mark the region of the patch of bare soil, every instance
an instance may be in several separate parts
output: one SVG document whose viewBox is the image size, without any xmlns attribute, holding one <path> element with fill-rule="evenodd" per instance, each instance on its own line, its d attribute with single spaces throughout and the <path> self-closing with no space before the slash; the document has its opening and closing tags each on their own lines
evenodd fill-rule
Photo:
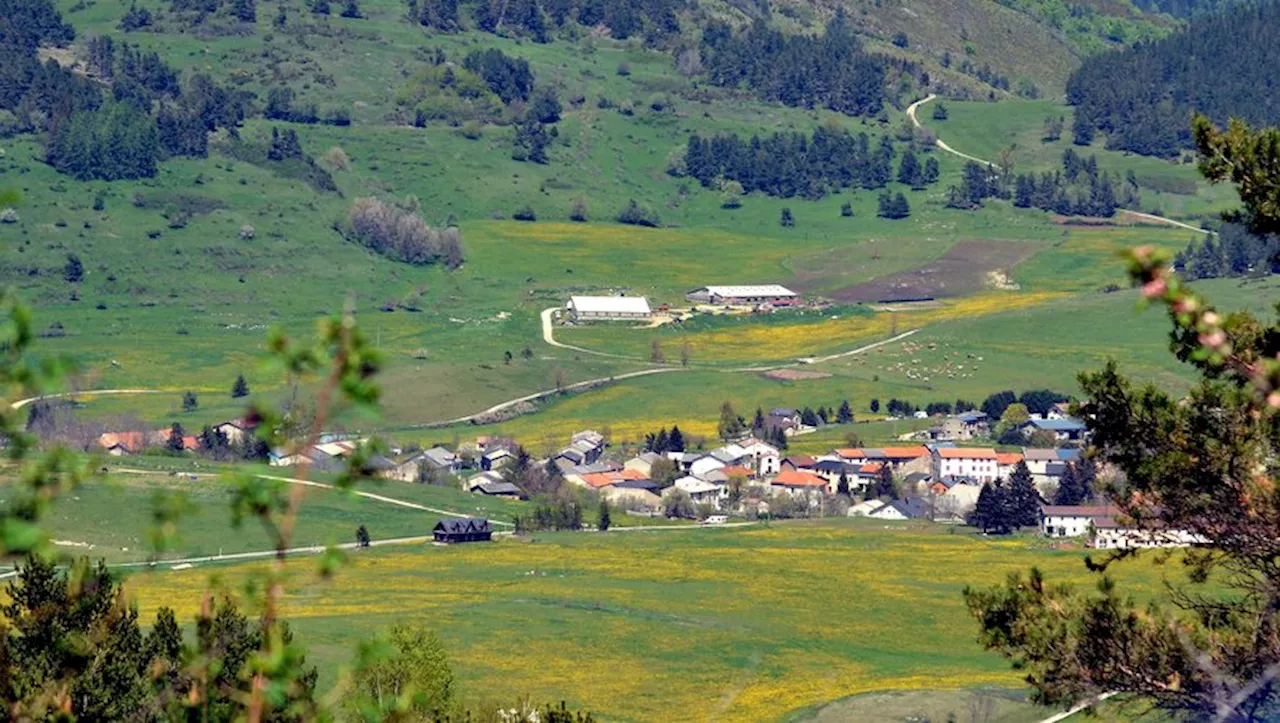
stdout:
<svg viewBox="0 0 1280 723">
<path fill-rule="evenodd" d="M 833 376 L 829 373 L 791 369 L 777 369 L 765 372 L 761 375 L 767 379 L 779 381 L 799 381 L 821 379 Z"/>
<path fill-rule="evenodd" d="M 1035 244 L 1015 242 L 980 241 L 962 241 L 955 244 L 938 260 L 917 268 L 874 279 L 835 291 L 827 295 L 836 301 L 850 303 L 870 303 L 901 302 L 960 296 L 977 292 L 985 288 L 1009 288 L 1008 271 L 1031 255 L 1037 248 Z"/>
</svg>

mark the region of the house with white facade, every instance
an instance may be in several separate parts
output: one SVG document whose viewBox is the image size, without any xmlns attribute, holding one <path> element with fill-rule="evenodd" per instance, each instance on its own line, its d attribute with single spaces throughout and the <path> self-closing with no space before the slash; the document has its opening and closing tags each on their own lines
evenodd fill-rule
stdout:
<svg viewBox="0 0 1280 723">
<path fill-rule="evenodd" d="M 1079 537 L 1089 534 L 1102 521 L 1113 522 L 1116 515 L 1120 514 L 1119 509 L 1113 506 L 1090 505 L 1080 506 L 1068 506 L 1046 505 L 1041 508 L 1041 531 L 1044 536 L 1054 538 L 1064 538 Z"/>
<path fill-rule="evenodd" d="M 762 477 L 776 475 L 781 469 L 781 458 L 780 451 L 774 446 L 754 438 L 750 438 L 737 445 L 743 450 L 744 458 L 737 463 L 750 468 L 754 468 L 757 476 Z"/>
<path fill-rule="evenodd" d="M 993 448 L 977 448 L 945 447 L 936 449 L 933 456 L 935 469 L 934 474 L 935 479 L 942 479 L 950 477 L 964 477 L 983 483 L 994 482 L 999 476 L 998 456 Z"/>
<path fill-rule="evenodd" d="M 696 504 L 710 504 L 719 508 L 723 499 L 727 497 L 728 491 L 725 486 L 699 479 L 695 477 L 687 476 L 676 480 L 672 487 L 682 490 L 687 493 L 692 501 Z"/>
</svg>

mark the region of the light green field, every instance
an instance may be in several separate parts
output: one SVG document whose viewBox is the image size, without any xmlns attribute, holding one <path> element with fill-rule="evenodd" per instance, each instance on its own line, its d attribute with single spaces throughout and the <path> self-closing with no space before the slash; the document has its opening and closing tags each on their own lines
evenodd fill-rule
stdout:
<svg viewBox="0 0 1280 723">
<path fill-rule="evenodd" d="M 956 150 L 997 163 L 1003 150 L 1011 149 L 1015 172 L 1060 170 L 1063 152 L 1070 149 L 1083 156 L 1096 155 L 1101 170 L 1122 175 L 1131 169 L 1139 180 L 1143 210 L 1178 218 L 1214 217 L 1220 211 L 1239 203 L 1238 196 L 1230 185 L 1212 186 L 1200 177 L 1193 162 L 1169 161 L 1118 151 L 1105 150 L 1102 138 L 1086 149 L 1073 145 L 1071 132 L 1073 108 L 1051 100 L 1029 100 L 1015 99 L 997 103 L 944 101 L 949 113 L 948 120 L 933 120 L 930 104 L 918 111 L 918 119 Z M 1064 117 L 1064 129 L 1060 140 L 1048 142 L 1042 140 L 1045 118 Z"/>
<path fill-rule="evenodd" d="M 158 556 L 159 560 L 269 550 L 274 544 L 256 521 L 248 519 L 240 529 L 231 530 L 231 483 L 224 480 L 176 473 L 114 474 L 107 479 L 82 485 L 70 496 L 58 502 L 50 519 L 50 535 L 61 551 L 72 556 L 86 555 L 115 563 L 152 559 L 152 511 L 159 494 L 184 499 L 190 512 L 180 520 L 178 537 Z M 441 515 L 324 489 L 308 488 L 293 545 L 299 547 L 353 542 L 356 529 L 364 524 L 374 540 L 429 535 Z M 507 521 L 522 508 L 523 503 L 486 499 L 451 488 L 395 482 L 365 483 L 358 489 L 430 507 Z"/>
<path fill-rule="evenodd" d="M 308 561 L 290 563 L 296 575 L 284 612 L 328 680 L 349 657 L 355 641 L 392 622 L 423 615 L 444 639 L 466 696 L 502 701 L 529 694 L 534 700 L 563 700 L 610 720 L 771 720 L 810 706 L 866 691 L 1018 686 L 1018 677 L 998 655 L 981 651 L 960 597 L 962 587 L 1000 582 L 1008 572 L 1038 565 L 1050 579 L 1091 583 L 1079 552 L 1047 551 L 1028 539 L 986 540 L 936 527 L 833 520 L 739 529 L 540 535 L 534 541 L 361 551 L 333 583 L 313 582 Z M 176 606 L 181 619 L 193 614 L 208 572 L 199 569 L 133 578 L 144 619 L 161 603 Z M 1161 577 L 1178 575 L 1176 569 L 1153 567 L 1148 557 L 1114 570 L 1123 586 L 1141 599 L 1162 594 Z M 245 567 L 219 568 L 219 578 L 234 586 Z"/>
<path fill-rule="evenodd" d="M 529 440 L 563 439 L 578 428 L 608 428 L 617 442 L 642 440 L 645 433 L 673 423 L 713 444 L 720 404 L 728 399 L 746 417 L 757 407 L 835 406 L 847 398 L 856 412 L 866 414 L 871 399 L 903 398 L 918 405 L 961 398 L 977 402 L 994 391 L 1048 388 L 1072 395 L 1078 391 L 1075 381 L 1078 372 L 1100 368 L 1108 358 L 1116 360 L 1122 372 L 1173 390 L 1187 387 L 1191 372 L 1168 353 L 1168 321 L 1159 311 L 1138 312 L 1135 291 L 1052 297 L 1036 305 L 923 326 L 915 336 L 862 354 L 799 368 L 833 375 L 827 378 L 789 382 L 768 380 L 758 373 L 734 372 L 693 366 L 668 373 L 622 381 L 601 390 L 547 402 L 540 413 L 489 426 L 458 428 L 462 435 L 499 430 Z M 1267 318 L 1280 292 L 1280 279 L 1201 281 L 1195 286 L 1222 310 L 1244 309 Z M 833 440 L 843 439 L 845 431 L 835 431 Z M 901 330 L 913 328 L 900 319 Z M 762 327 L 761 334 L 775 333 L 768 327 Z"/>
<path fill-rule="evenodd" d="M 307 13 L 293 13 L 288 31 L 272 28 L 274 5 L 260 7 L 257 38 L 134 33 L 128 38 L 187 72 L 203 71 L 260 93 L 280 74 L 295 79 L 300 102 L 351 110 L 351 128 L 296 126 L 305 150 L 320 158 L 332 147 L 344 148 L 351 165 L 332 171 L 342 194 L 325 193 L 215 153 L 208 159 L 167 161 L 155 180 L 79 184 L 40 163 L 41 147 L 31 136 L 5 141 L 0 169 L 23 190 L 22 218 L 0 245 L 0 277 L 35 305 L 38 329 L 62 328 L 39 343 L 42 353 L 69 355 L 82 367 L 81 388 L 151 388 L 168 394 L 95 400 L 84 412 L 123 424 L 132 417 L 157 425 L 181 421 L 189 430 L 234 416 L 240 409 L 226 394 L 236 374 L 245 373 L 258 399 L 274 404 L 293 392 L 260 363 L 267 327 L 305 335 L 318 317 L 352 301 L 375 344 L 387 351 L 382 418 L 334 420 L 335 428 L 401 428 L 470 415 L 516 396 L 646 368 L 654 337 L 674 361 L 684 340 L 693 348 L 693 365 L 734 366 L 837 353 L 886 337 L 894 328 L 946 326 L 954 319 L 984 317 L 1001 304 L 1036 307 L 1064 293 L 1087 294 L 1121 278 L 1113 251 L 1142 242 L 1181 247 L 1189 234 L 1157 228 L 1088 229 L 1061 227 L 1045 214 L 992 203 L 977 213 L 945 209 L 944 188 L 958 179 L 961 161 L 939 153 L 943 180 L 924 192 L 907 191 L 914 213 L 903 222 L 877 219 L 875 192 L 845 192 L 814 201 L 750 196 L 739 210 L 721 209 L 719 193 L 665 173 L 667 155 L 692 133 L 761 133 L 835 123 L 877 138 L 905 121 L 896 111 L 886 124 L 752 102 L 683 78 L 666 55 L 604 40 L 534 44 L 482 35 L 432 36 L 402 21 L 398 0 L 366 0 L 366 21 L 330 17 L 321 29 Z M 543 345 L 536 314 L 576 293 L 626 291 L 677 304 L 689 288 L 712 283 L 783 283 L 819 295 L 935 262 L 958 242 L 1018 241 L 1035 254 L 1007 272 L 1019 286 L 1011 301 L 963 300 L 950 311 L 889 319 L 849 314 L 834 324 L 713 326 L 683 332 L 594 327 L 558 331 L 565 341 L 629 358 L 601 357 Z M 479 140 L 466 140 L 446 124 L 417 129 L 394 124 L 395 96 L 404 78 L 424 62 L 416 53 L 435 46 L 457 57 L 477 47 L 495 47 L 530 60 L 540 83 L 559 85 L 567 106 L 548 166 L 511 161 L 509 127 L 489 125 Z M 691 372 L 687 380 L 672 373 L 545 404 L 550 411 L 507 425 L 527 438 L 561 437 L 574 412 L 593 424 L 638 432 L 665 422 L 700 419 L 727 397 L 747 407 L 797 403 L 797 393 L 823 400 L 921 395 L 920 384 L 891 382 L 845 368 L 806 391 L 748 376 Z M 453 274 L 389 262 L 343 240 L 331 227 L 354 196 L 416 196 L 428 221 L 459 221 L 468 262 Z M 1050 102 L 1012 101 L 998 104 L 950 103 L 952 118 L 936 128 L 955 147 L 982 155 L 1017 141 L 1029 168 L 1056 165 L 1059 147 L 1041 147 L 1035 136 Z M 956 0 L 921 22 L 919 37 L 942 39 L 942 16 L 968 27 L 989 14 L 1003 38 L 972 28 L 975 63 L 1006 43 L 1018 44 L 1038 6 L 992 10 Z M 83 38 L 112 31 L 126 7 L 107 3 L 73 6 L 69 0 L 62 7 Z M 1189 180 L 1193 169 L 1103 152 L 1103 167 Z M 169 229 L 159 210 L 182 195 L 221 206 L 178 229 Z M 632 198 L 658 211 L 668 229 L 617 226 L 611 218 Z M 897 24 L 893 14 L 871 9 L 858 17 L 874 38 Z M 61 268 L 69 251 L 79 255 L 88 274 L 77 289 L 63 281 Z M 1230 202 L 1200 185 L 1187 201 L 1202 212 Z M 937 392 L 985 397 L 984 376 Z M 590 224 L 571 224 L 566 216 L 576 198 L 586 202 Z M 183 414 L 177 403 L 187 388 L 200 394 L 201 409 Z M 535 209 L 536 224 L 504 220 L 524 204 Z M 675 110 L 655 113 L 647 102 L 657 93 L 671 97 Z M 241 134 L 265 138 L 273 124 L 254 119 Z M 1048 386 L 1065 386 L 1071 375 L 1029 372 Z M 597 106 L 600 97 L 634 106 L 634 116 Z M 798 224 L 783 229 L 777 221 L 782 208 L 791 208 Z M 237 238 L 243 224 L 256 227 L 252 241 Z M 105 211 L 90 208 L 98 191 L 105 192 Z M 616 74 L 622 60 L 631 66 L 630 76 Z M 846 201 L 856 216 L 840 217 Z"/>
</svg>

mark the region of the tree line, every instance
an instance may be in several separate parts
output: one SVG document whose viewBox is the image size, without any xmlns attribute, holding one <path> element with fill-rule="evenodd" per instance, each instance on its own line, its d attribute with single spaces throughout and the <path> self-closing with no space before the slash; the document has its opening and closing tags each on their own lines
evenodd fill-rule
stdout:
<svg viewBox="0 0 1280 723">
<path fill-rule="evenodd" d="M 1184 28 L 1163 39 L 1086 58 L 1067 81 L 1067 102 L 1076 107 L 1074 129 L 1077 144 L 1089 144 L 1097 131 L 1107 134 L 1107 147 L 1167 158 L 1194 146 L 1188 120 L 1194 110 L 1220 123 L 1235 116 L 1253 124 L 1275 124 L 1280 121 L 1280 106 L 1272 101 L 1274 69 L 1280 65 L 1280 45 L 1274 41 L 1280 33 L 1280 2 L 1234 3 L 1220 14 L 1201 14 Z"/>
<path fill-rule="evenodd" d="M 819 127 L 810 136 L 797 132 L 777 132 L 765 137 L 754 136 L 749 139 L 733 134 L 717 134 L 708 138 L 693 133 L 685 146 L 682 166 L 672 169 L 678 175 L 684 174 L 696 179 L 705 187 L 717 186 L 727 180 L 739 183 L 745 193 L 760 191 L 773 197 L 819 199 L 828 193 L 851 187 L 881 189 L 896 178 L 893 163 L 896 154 L 892 140 L 885 136 L 873 149 L 867 134 Z M 937 160 L 931 156 L 922 163 L 912 151 L 904 151 L 897 173 L 898 180 L 915 188 L 923 188 L 937 181 L 939 172 Z"/>
<path fill-rule="evenodd" d="M 453 33 L 471 27 L 495 34 L 515 33 L 539 43 L 551 43 L 555 31 L 574 25 L 584 28 L 606 27 L 611 37 L 618 40 L 641 36 L 649 46 L 658 46 L 681 31 L 676 13 L 688 7 L 686 0 L 408 0 L 408 17 L 422 25 L 441 32 Z"/>
<path fill-rule="evenodd" d="M 804 108 L 824 108 L 855 116 L 878 116 L 888 101 L 893 103 L 905 79 L 920 85 L 928 85 L 928 76 L 915 63 L 865 51 L 841 8 L 820 35 L 787 34 L 770 27 L 761 19 L 737 34 L 724 22 L 711 22 L 703 30 L 701 44 L 701 63 L 710 82 L 723 87 L 748 89 L 762 99 Z"/>
<path fill-rule="evenodd" d="M 35 51 L 38 43 L 69 43 L 75 32 L 61 20 L 49 0 L 20 1 L 0 26 L 0 110 L 8 111 L 8 131 L 45 133 L 45 160 L 57 170 L 81 180 L 115 180 L 155 176 L 161 161 L 173 157 L 208 157 L 210 132 L 221 129 L 228 131 L 227 153 L 241 160 L 282 170 L 324 191 L 338 190 L 331 177 L 293 143 L 296 152 L 241 140 L 238 130 L 247 116 L 258 112 L 255 94 L 219 85 L 206 74 L 196 73 L 184 79 L 154 52 L 147 52 L 107 36 L 92 37 L 84 43 L 83 52 L 91 80 L 50 60 L 41 64 Z M 279 88 L 270 91 L 265 113 L 273 118 L 301 122 L 348 123 L 345 113 L 333 112 L 320 119 L 313 106 L 296 106 L 291 90 Z"/>
<path fill-rule="evenodd" d="M 1108 218 L 1114 216 L 1117 208 L 1139 206 L 1141 200 L 1138 182 L 1131 170 L 1125 177 L 1099 170 L 1095 155 L 1083 158 L 1069 148 L 1063 153 L 1062 170 L 1012 175 L 998 167 L 969 161 L 963 168 L 961 182 L 948 188 L 946 202 L 948 208 L 973 209 L 982 207 L 984 200 L 990 198 L 1009 199 L 1017 208 L 1035 208 L 1059 214 Z"/>
<path fill-rule="evenodd" d="M 1273 234 L 1261 235 L 1252 233 L 1244 224 L 1227 223 L 1222 225 L 1217 236 L 1208 236 L 1200 240 L 1192 240 L 1175 258 L 1175 266 L 1183 277 L 1193 279 L 1246 276 L 1261 273 L 1280 273 L 1280 237 Z"/>
</svg>

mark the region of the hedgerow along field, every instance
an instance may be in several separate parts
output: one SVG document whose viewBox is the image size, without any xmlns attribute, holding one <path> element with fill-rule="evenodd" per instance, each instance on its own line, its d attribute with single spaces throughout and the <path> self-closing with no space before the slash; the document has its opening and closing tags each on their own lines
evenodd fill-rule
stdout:
<svg viewBox="0 0 1280 723">
<path fill-rule="evenodd" d="M 649 341 L 626 330 L 583 330 L 586 340 L 632 350 L 639 362 L 594 357 L 542 345 L 535 315 L 577 291 L 627 290 L 676 301 L 687 288 L 713 282 L 780 282 L 822 293 L 931 263 L 961 240 L 1007 240 L 1038 245 L 1030 263 L 1053 290 L 1091 291 L 1076 270 L 1102 266 L 1111 249 L 1089 240 L 1109 231 L 1063 229 L 1039 212 L 1018 212 L 998 203 L 976 213 L 943 209 L 943 189 L 958 178 L 960 162 L 941 154 L 942 182 L 923 192 L 908 192 L 914 214 L 902 222 L 875 218 L 875 192 L 847 192 L 816 201 L 748 197 L 740 210 L 721 209 L 719 193 L 665 174 L 667 155 L 691 133 L 809 130 L 833 122 L 879 137 L 906 122 L 898 112 L 883 124 L 757 103 L 691 82 L 674 71 L 667 56 L 600 39 L 536 45 L 483 35 L 432 36 L 402 21 L 399 2 L 362 2 L 363 21 L 334 17 L 307 33 L 272 28 L 272 5 L 261 6 L 256 37 L 209 38 L 161 33 L 132 33 L 126 38 L 185 71 L 204 71 L 261 93 L 279 70 L 298 83 L 299 101 L 348 108 L 356 125 L 341 129 L 249 120 L 242 135 L 264 139 L 273 127 L 296 127 L 307 152 L 323 160 L 332 148 L 342 148 L 349 161 L 331 166 L 341 197 L 226 157 L 165 162 L 157 178 L 139 182 L 79 183 L 41 164 L 39 146 L 27 136 L 7 143 L 0 165 L 26 194 L 14 242 L 0 250 L 3 276 L 37 304 L 47 352 L 68 354 L 82 362 L 86 386 L 164 388 L 174 394 L 95 402 L 88 410 L 132 410 L 152 422 L 184 420 L 192 426 L 226 417 L 225 391 L 237 372 L 246 374 L 254 391 L 268 402 L 285 396 L 277 374 L 256 365 L 268 326 L 305 333 L 315 317 L 353 299 L 365 327 L 389 353 L 385 417 L 357 422 L 363 428 L 439 421 L 469 414 L 520 394 L 643 368 Z M 566 99 L 581 91 L 584 103 L 568 106 L 548 166 L 511 161 L 508 128 L 490 125 L 473 141 L 444 125 L 415 130 L 387 120 L 403 78 L 423 62 L 415 53 L 434 46 L 457 57 L 473 48 L 495 47 L 530 60 L 541 83 L 559 84 Z M 342 240 L 331 228 L 353 197 L 368 194 L 417 197 L 434 223 L 453 215 L 461 225 L 469 262 L 454 274 L 390 262 Z M 792 348 L 743 346 L 733 335 L 694 345 L 696 362 L 775 362 L 792 358 Z M 84 38 L 113 31 L 124 7 L 62 3 L 62 9 Z M 614 224 L 611 217 L 633 197 L 677 228 L 642 229 Z M 833 354 L 863 334 L 814 328 L 804 348 Z M 171 399 L 190 388 L 215 404 L 181 417 Z M 70 251 L 81 257 L 88 275 L 77 288 L 62 281 L 61 269 Z M 193 210 L 186 227 L 171 228 L 162 214 L 169 205 Z M 1167 230 L 1137 229 L 1123 241 L 1171 239 Z M 535 223 L 499 220 L 525 204 L 536 210 Z M 590 223 L 568 224 L 569 207 L 583 198 Z M 798 225 L 784 229 L 777 223 L 782 207 L 792 207 Z M 633 107 L 633 115 L 598 106 L 601 97 Z M 672 101 L 671 110 L 652 110 L 655 95 Z M 253 239 L 238 237 L 244 224 L 254 226 Z M 725 391 L 740 380 L 716 377 Z M 1023 291 L 1040 292 L 1039 284 L 1024 280 Z M 852 219 L 839 214 L 845 201 L 853 207 Z M 296 12 L 293 27 L 314 21 Z M 91 209 L 100 191 L 106 208 Z"/>
<path fill-rule="evenodd" d="M 503 701 L 526 695 L 536 700 L 565 700 L 609 720 L 772 720 L 798 709 L 865 691 L 896 689 L 948 689 L 975 686 L 1019 687 L 1019 678 L 998 655 L 981 651 L 959 593 L 965 585 L 997 584 L 1010 572 L 1038 566 L 1051 580 L 1093 585 L 1098 578 L 1085 570 L 1081 552 L 1047 550 L 1030 538 L 984 539 L 934 526 L 901 525 L 859 520 L 829 520 L 723 530 L 536 535 L 532 541 L 356 551 L 334 582 L 315 582 L 313 560 L 291 561 L 295 576 L 284 612 L 328 680 L 348 661 L 354 643 L 382 627 L 411 616 L 424 616 L 445 642 L 465 695 Z M 181 620 L 194 614 L 209 571 L 198 569 L 134 576 L 129 583 L 145 619 L 160 605 L 174 605 Z M 1179 574 L 1174 567 L 1154 566 L 1149 555 L 1114 571 L 1139 598 L 1162 595 L 1161 578 Z M 219 567 L 216 576 L 232 589 L 249 566 Z"/>
</svg>

